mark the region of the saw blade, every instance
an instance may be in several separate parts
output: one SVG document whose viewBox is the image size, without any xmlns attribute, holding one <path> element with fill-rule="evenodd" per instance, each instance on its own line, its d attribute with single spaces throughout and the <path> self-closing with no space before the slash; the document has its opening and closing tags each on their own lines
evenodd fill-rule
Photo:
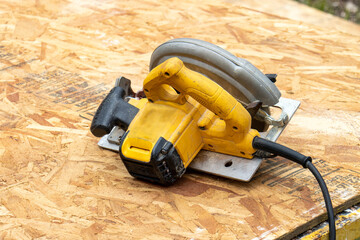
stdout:
<svg viewBox="0 0 360 240">
<path fill-rule="evenodd" d="M 246 60 L 235 56 L 229 52 L 211 43 L 197 39 L 185 38 L 181 38 L 168 41 L 156 48 L 151 57 L 150 64 L 150 71 L 155 67 L 170 58 L 177 57 L 181 59 L 188 68 L 204 75 L 217 83 L 237 99 L 245 103 L 249 103 L 260 100 L 264 106 L 274 106 L 279 100 L 281 93 L 272 81 L 256 67 Z"/>
</svg>

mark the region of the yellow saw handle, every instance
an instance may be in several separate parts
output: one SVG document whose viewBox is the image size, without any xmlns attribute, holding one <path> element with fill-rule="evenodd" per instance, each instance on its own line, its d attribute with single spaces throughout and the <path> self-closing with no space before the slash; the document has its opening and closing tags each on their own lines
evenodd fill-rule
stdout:
<svg viewBox="0 0 360 240">
<path fill-rule="evenodd" d="M 184 104 L 186 101 L 185 95 L 189 95 L 205 107 L 214 113 L 220 118 L 224 120 L 226 124 L 226 135 L 230 137 L 236 132 L 238 134 L 246 134 L 249 132 L 251 124 L 251 117 L 247 110 L 231 95 L 215 82 L 200 74 L 185 67 L 182 61 L 178 58 L 175 57 L 167 60 L 153 69 L 144 81 L 144 90 L 147 97 L 151 102 L 157 101 L 159 100 L 170 101 L 180 104 Z"/>
</svg>

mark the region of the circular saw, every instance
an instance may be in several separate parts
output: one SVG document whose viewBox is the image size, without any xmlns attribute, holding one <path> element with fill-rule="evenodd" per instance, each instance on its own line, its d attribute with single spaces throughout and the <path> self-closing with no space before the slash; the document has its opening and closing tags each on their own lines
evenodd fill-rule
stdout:
<svg viewBox="0 0 360 240">
<path fill-rule="evenodd" d="M 168 40 L 156 48 L 151 57 L 150 64 L 150 73 L 144 81 L 144 90 L 136 94 L 131 88 L 131 81 L 122 76 L 117 80 L 115 86 L 104 100 L 96 112 L 91 128 L 92 133 L 101 138 L 98 146 L 119 152 L 122 160 L 130 173 L 136 177 L 157 182 L 162 182 L 157 175 L 151 159 L 159 160 L 162 150 L 168 158 L 179 158 L 179 164 L 167 163 L 180 171 L 170 171 L 175 176 L 180 176 L 189 168 L 229 178 L 245 181 L 250 180 L 262 162 L 262 156 L 251 147 L 250 140 L 257 134 L 272 141 L 277 139 L 299 106 L 299 101 L 283 98 L 275 83 L 277 74 L 264 74 L 247 60 L 238 58 L 227 51 L 213 44 L 201 40 L 186 38 Z M 269 111 L 272 107 L 281 108 L 281 116 L 276 120 Z M 239 110 L 237 117 L 224 114 L 234 109 Z M 222 94 L 214 101 L 215 96 L 221 90 Z M 173 149 L 173 156 L 168 156 L 169 149 Z M 146 163 L 141 169 L 140 163 Z M 164 144 L 172 147 L 164 148 Z"/>
</svg>

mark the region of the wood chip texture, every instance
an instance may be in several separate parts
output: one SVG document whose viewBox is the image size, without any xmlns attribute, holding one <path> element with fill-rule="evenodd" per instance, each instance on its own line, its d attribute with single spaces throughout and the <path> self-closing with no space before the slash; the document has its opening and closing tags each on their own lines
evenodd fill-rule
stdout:
<svg viewBox="0 0 360 240">
<path fill-rule="evenodd" d="M 133 1 L 87 0 L 37 0 L 33 1 L 5 0 L 0 3 L 0 239 L 266 239 L 289 239 L 325 220 L 326 216 L 322 195 L 316 181 L 308 171 L 280 157 L 264 161 L 252 182 L 244 183 L 190 171 L 174 186 L 164 187 L 136 180 L 129 175 L 116 153 L 100 149 L 89 130 L 92 117 L 98 105 L 112 87 L 117 77 L 124 76 L 131 79 L 134 90 L 140 90 L 148 69 L 151 53 L 160 44 L 170 39 L 181 37 L 197 38 L 214 43 L 251 62 L 265 73 L 278 73 L 277 85 L 284 97 L 301 100 L 300 108 L 278 141 L 313 157 L 315 164 L 327 182 L 336 210 L 340 211 L 360 201 L 360 97 L 360 38 L 355 35 L 290 19 L 241 5 L 239 1 L 164 1 L 137 0 Z"/>
</svg>

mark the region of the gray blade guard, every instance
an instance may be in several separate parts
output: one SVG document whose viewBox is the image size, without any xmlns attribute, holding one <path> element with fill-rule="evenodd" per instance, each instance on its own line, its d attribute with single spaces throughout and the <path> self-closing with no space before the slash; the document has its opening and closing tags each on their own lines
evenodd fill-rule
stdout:
<svg viewBox="0 0 360 240">
<path fill-rule="evenodd" d="M 249 103 L 259 99 L 265 106 L 272 106 L 278 103 L 281 93 L 272 81 L 271 81 L 258 69 L 245 59 L 238 58 L 227 51 L 211 43 L 200 40 L 188 38 L 180 38 L 167 41 L 156 48 L 151 57 L 150 64 L 150 70 L 151 70 L 169 58 L 176 57 L 180 58 L 188 68 L 203 74 L 217 83 L 230 93 L 231 95 L 240 100 Z"/>
</svg>

